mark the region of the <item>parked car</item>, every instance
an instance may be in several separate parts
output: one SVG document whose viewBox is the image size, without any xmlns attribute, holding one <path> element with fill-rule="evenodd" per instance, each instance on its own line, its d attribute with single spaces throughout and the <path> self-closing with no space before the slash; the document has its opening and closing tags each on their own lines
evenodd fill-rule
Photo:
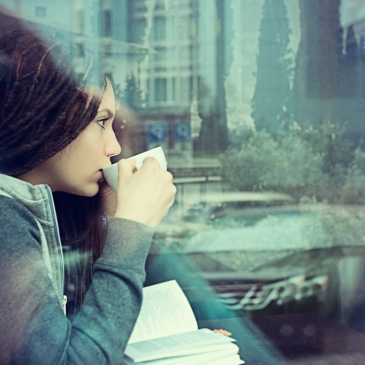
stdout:
<svg viewBox="0 0 365 365">
<path fill-rule="evenodd" d="M 208 196 L 187 210 L 188 214 L 180 215 L 178 209 L 157 229 L 148 265 L 148 279 L 150 283 L 176 278 L 187 292 L 193 302 L 202 304 L 207 297 L 206 292 L 201 299 L 202 285 L 223 306 L 237 315 L 249 314 L 254 315 L 308 311 L 308 309 L 323 312 L 339 319 L 346 317 L 347 303 L 353 298 L 356 285 L 356 272 L 362 269 L 351 260 L 365 253 L 363 245 L 334 247 L 332 236 L 324 224 L 322 218 L 308 206 L 294 205 L 291 197 L 286 194 L 266 193 L 225 193 Z M 342 280 L 344 273 L 354 272 L 353 289 L 348 280 Z M 206 314 L 202 311 L 198 311 L 203 319 Z M 347 266 L 343 269 L 344 261 Z"/>
</svg>

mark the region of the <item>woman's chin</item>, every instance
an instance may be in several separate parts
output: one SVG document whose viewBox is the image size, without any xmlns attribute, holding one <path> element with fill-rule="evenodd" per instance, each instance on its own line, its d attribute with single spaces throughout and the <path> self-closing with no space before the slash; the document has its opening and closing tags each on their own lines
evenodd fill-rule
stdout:
<svg viewBox="0 0 365 365">
<path fill-rule="evenodd" d="M 85 196 L 90 197 L 92 197 L 98 194 L 99 190 L 99 184 L 95 184 L 92 188 L 91 186 L 86 193 Z"/>
<path fill-rule="evenodd" d="M 88 184 L 87 186 L 79 187 L 75 189 L 71 189 L 74 191 L 69 191 L 69 193 L 80 196 L 88 197 L 92 197 L 96 195 L 99 191 L 99 184 L 95 183 L 93 184 Z"/>
</svg>

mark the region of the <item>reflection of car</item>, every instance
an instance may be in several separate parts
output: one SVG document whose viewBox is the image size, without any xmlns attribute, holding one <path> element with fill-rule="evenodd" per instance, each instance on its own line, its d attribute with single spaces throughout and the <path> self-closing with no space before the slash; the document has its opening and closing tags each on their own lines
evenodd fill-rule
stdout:
<svg viewBox="0 0 365 365">
<path fill-rule="evenodd" d="M 214 193 L 201 195 L 195 198 L 193 197 L 189 198 L 194 202 L 188 205 L 184 210 L 183 219 L 187 221 L 200 221 L 198 222 L 213 220 L 217 218 L 227 216 L 226 210 L 231 210 L 230 214 L 237 209 L 248 207 L 254 205 L 280 205 L 292 201 L 292 199 L 289 195 L 272 192 L 224 192 L 222 193 Z"/>
<path fill-rule="evenodd" d="M 291 302 L 305 300 L 315 296 L 322 301 L 325 299 L 325 293 L 327 289 L 328 279 L 326 275 L 315 275 L 309 276 L 299 275 L 281 279 L 263 280 L 255 282 L 250 282 L 247 278 L 240 283 L 238 277 L 227 275 L 223 278 L 221 275 L 212 273 L 205 273 L 204 276 L 217 293 L 219 300 L 232 310 L 243 310 L 253 312 L 262 311 L 273 305 L 278 306 L 289 305 Z"/>
<path fill-rule="evenodd" d="M 210 218 L 209 217 L 210 210 L 205 204 L 201 203 L 196 203 L 189 205 L 186 209 L 184 213 L 183 218 L 185 221 L 190 221 L 194 222 L 199 221 L 205 221 Z"/>
<path fill-rule="evenodd" d="M 240 252 L 275 251 L 270 254 L 270 258 L 282 256 L 277 254 L 287 250 L 309 249 L 321 247 L 327 247 L 329 238 L 318 216 L 306 208 L 292 204 L 292 199 L 289 195 L 270 192 L 235 192 L 233 193 L 216 193 L 200 197 L 200 201 L 191 206 L 182 214 L 178 208 L 156 229 L 155 244 L 161 243 L 165 246 L 167 240 L 172 250 L 187 253 L 206 253 L 212 255 L 220 253 L 235 252 L 235 260 Z M 269 258 L 263 257 L 263 261 L 258 258 L 253 262 L 240 262 L 233 269 L 251 269 L 255 266 L 259 266 Z M 230 267 L 234 264 L 226 262 Z"/>
<path fill-rule="evenodd" d="M 290 197 L 284 194 L 266 193 L 225 193 L 208 197 L 202 202 L 197 202 L 188 219 L 177 210 L 157 229 L 152 252 L 159 253 L 159 247 L 163 247 L 175 257 L 172 261 L 167 253 L 164 260 L 160 261 L 160 268 L 164 267 L 169 274 L 164 278 L 180 280 L 182 287 L 191 291 L 195 284 L 191 272 L 203 278 L 208 286 L 216 292 L 217 298 L 224 305 L 234 311 L 248 311 L 253 314 L 295 312 L 304 308 L 339 316 L 344 304 L 339 302 L 339 292 L 342 272 L 349 272 L 349 268 L 338 270 L 339 263 L 342 258 L 356 255 L 363 247 L 333 247 L 333 238 L 325 227 L 320 216 L 308 206 L 293 205 Z M 186 270 L 177 270 L 178 265 L 176 261 L 179 256 L 190 261 Z"/>
</svg>

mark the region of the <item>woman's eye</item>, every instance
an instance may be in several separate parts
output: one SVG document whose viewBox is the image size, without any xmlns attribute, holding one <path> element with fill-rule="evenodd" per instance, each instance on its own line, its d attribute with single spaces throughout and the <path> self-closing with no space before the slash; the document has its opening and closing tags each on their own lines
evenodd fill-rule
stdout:
<svg viewBox="0 0 365 365">
<path fill-rule="evenodd" d="M 97 123 L 104 129 L 106 128 L 104 126 L 107 119 L 99 119 L 101 120 L 97 120 Z"/>
</svg>

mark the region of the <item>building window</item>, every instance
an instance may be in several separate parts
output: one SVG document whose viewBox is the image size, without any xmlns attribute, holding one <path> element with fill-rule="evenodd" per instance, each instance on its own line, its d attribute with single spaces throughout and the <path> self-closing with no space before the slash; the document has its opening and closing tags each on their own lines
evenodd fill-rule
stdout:
<svg viewBox="0 0 365 365">
<path fill-rule="evenodd" d="M 77 57 L 84 57 L 85 55 L 84 47 L 83 43 L 79 42 L 75 43 L 75 45 L 76 53 Z"/>
<path fill-rule="evenodd" d="M 154 32 L 155 40 L 157 41 L 161 41 L 166 39 L 166 18 L 164 17 L 157 17 L 155 18 L 154 27 Z"/>
<path fill-rule="evenodd" d="M 156 52 L 155 57 L 155 61 L 158 62 L 166 62 L 166 47 L 156 47 L 155 50 Z"/>
<path fill-rule="evenodd" d="M 167 67 L 165 66 L 159 66 L 155 68 L 155 72 L 157 73 L 161 72 L 165 72 L 167 71 Z"/>
<path fill-rule="evenodd" d="M 79 10 L 77 11 L 76 20 L 76 28 L 77 30 L 81 35 L 84 31 L 84 17 L 83 10 Z"/>
<path fill-rule="evenodd" d="M 112 45 L 111 43 L 107 43 L 106 45 L 105 43 L 104 53 L 107 55 L 111 55 L 112 53 Z"/>
<path fill-rule="evenodd" d="M 111 11 L 109 10 L 105 10 L 103 16 L 103 35 L 104 37 L 108 37 L 111 36 L 111 32 L 112 22 Z"/>
<path fill-rule="evenodd" d="M 176 99 L 176 78 L 172 78 L 172 86 L 171 84 L 172 90 L 172 100 L 175 101 Z"/>
<path fill-rule="evenodd" d="M 192 99 L 194 88 L 194 81 L 192 76 L 190 76 L 189 79 L 189 100 L 193 100 Z"/>
<path fill-rule="evenodd" d="M 145 35 L 147 24 L 147 23 L 145 18 L 139 18 L 141 19 L 137 19 L 133 28 L 133 34 L 134 38 L 133 41 L 137 43 L 143 43 L 143 42 Z"/>
<path fill-rule="evenodd" d="M 145 96 L 145 100 L 146 102 L 150 102 L 150 80 L 148 77 L 147 81 L 146 90 L 147 90 Z"/>
<path fill-rule="evenodd" d="M 187 101 L 185 100 L 190 100 L 190 77 L 182 77 L 180 80 L 180 84 L 181 100 Z"/>
<path fill-rule="evenodd" d="M 166 78 L 156 78 L 155 81 L 155 101 L 159 102 L 168 100 L 167 99 L 167 85 Z"/>
<path fill-rule="evenodd" d="M 165 1 L 163 0 L 157 0 L 155 7 L 155 10 L 165 10 Z"/>
<path fill-rule="evenodd" d="M 35 9 L 35 15 L 36 17 L 45 18 L 46 16 L 46 7 L 44 6 L 36 6 Z"/>
</svg>

